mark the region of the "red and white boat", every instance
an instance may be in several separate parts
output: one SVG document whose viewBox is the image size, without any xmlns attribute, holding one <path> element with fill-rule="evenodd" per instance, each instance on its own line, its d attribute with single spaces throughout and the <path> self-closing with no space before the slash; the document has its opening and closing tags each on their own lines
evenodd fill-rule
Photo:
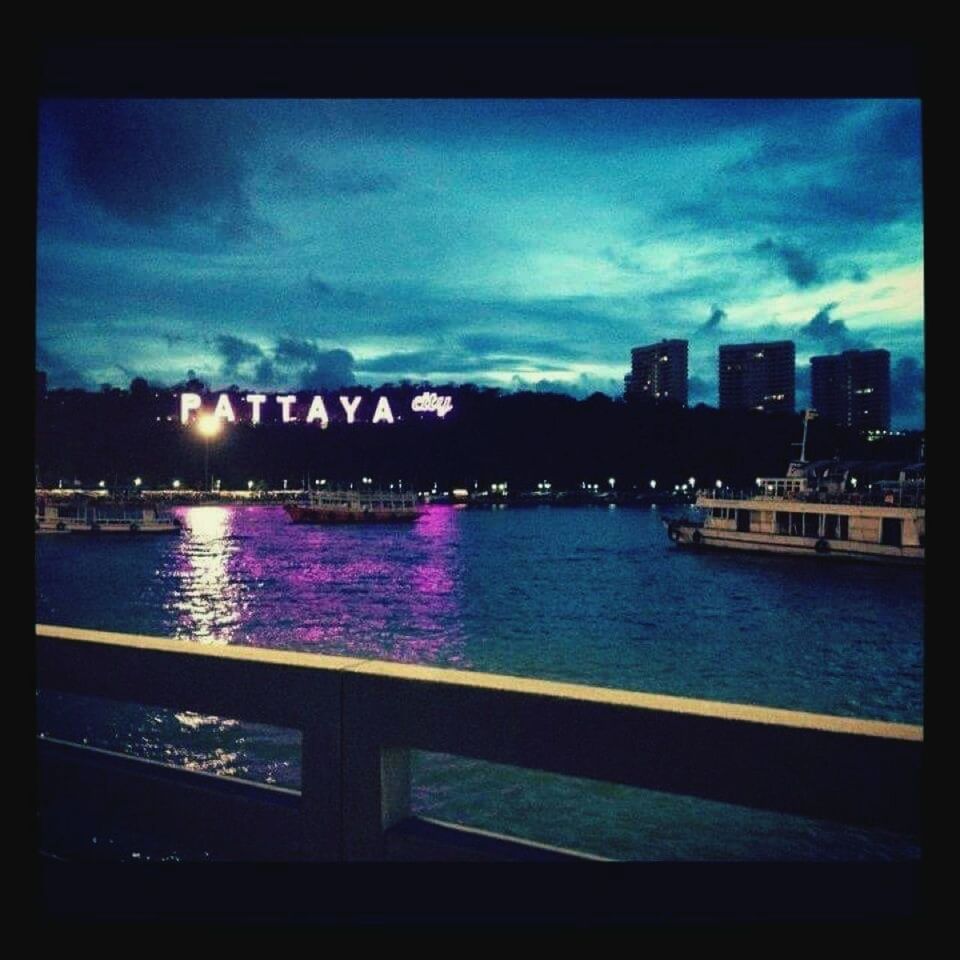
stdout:
<svg viewBox="0 0 960 960">
<path fill-rule="evenodd" d="M 325 524 L 344 523 L 393 523 L 412 522 L 422 516 L 423 511 L 418 509 L 417 499 L 414 493 L 342 491 L 329 490 L 310 494 L 305 498 L 295 503 L 285 504 L 284 509 L 295 523 Z"/>
</svg>

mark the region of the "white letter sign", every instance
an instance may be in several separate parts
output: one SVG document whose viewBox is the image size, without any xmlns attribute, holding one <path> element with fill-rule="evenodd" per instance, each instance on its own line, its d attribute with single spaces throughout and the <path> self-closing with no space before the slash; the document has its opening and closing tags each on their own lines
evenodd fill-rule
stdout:
<svg viewBox="0 0 960 960">
<path fill-rule="evenodd" d="M 245 400 L 252 405 L 252 422 L 259 425 L 261 418 L 261 407 L 268 397 L 264 394 L 250 394 L 245 396 Z"/>
<path fill-rule="evenodd" d="M 362 398 L 358 396 L 353 397 L 352 400 L 340 395 L 339 399 L 347 416 L 347 423 L 352 424 L 355 420 L 355 415 Z"/>
<path fill-rule="evenodd" d="M 328 415 L 321 395 L 315 395 L 312 401 L 305 422 L 310 423 L 318 419 L 320 420 L 322 425 L 326 426 L 329 421 Z"/>
<path fill-rule="evenodd" d="M 375 424 L 382 420 L 393 423 L 394 419 L 390 405 L 387 397 L 384 396 L 379 398 L 375 412 L 372 421 Z"/>
<path fill-rule="evenodd" d="M 216 418 L 228 420 L 230 422 L 235 422 L 235 415 L 230 402 L 229 394 L 220 394 L 215 408 L 214 415 Z"/>
<path fill-rule="evenodd" d="M 282 406 L 282 421 L 285 423 L 296 421 L 296 417 L 291 414 L 290 408 L 296 400 L 296 395 L 288 395 L 284 396 L 277 396 L 276 401 Z"/>
<path fill-rule="evenodd" d="M 186 424 L 189 419 L 189 415 L 192 410 L 199 410 L 201 405 L 201 398 L 198 394 L 185 392 L 181 396 L 181 423 Z"/>
</svg>

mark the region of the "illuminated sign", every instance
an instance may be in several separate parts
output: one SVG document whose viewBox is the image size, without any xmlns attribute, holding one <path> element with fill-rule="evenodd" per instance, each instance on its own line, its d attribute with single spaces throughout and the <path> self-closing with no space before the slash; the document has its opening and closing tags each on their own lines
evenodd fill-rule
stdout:
<svg viewBox="0 0 960 960">
<path fill-rule="evenodd" d="M 412 399 L 411 409 L 415 412 L 435 412 L 437 416 L 441 418 L 451 411 L 452 407 L 452 397 L 448 396 L 439 396 L 435 393 L 431 392 L 425 392 Z"/>
<path fill-rule="evenodd" d="M 264 421 L 264 410 L 278 409 L 269 404 L 268 395 L 254 393 L 232 400 L 229 393 L 219 393 L 211 416 L 219 420 L 234 423 L 241 419 L 257 425 Z M 303 406 L 295 393 L 273 396 L 274 403 L 279 407 L 280 423 L 304 422 L 308 424 L 318 423 L 325 428 L 331 421 L 327 403 L 322 395 L 313 395 L 302 418 Z M 453 410 L 453 397 L 428 391 L 415 396 L 411 403 L 411 411 L 418 414 L 432 413 L 441 419 Z M 331 408 L 349 424 L 357 423 L 364 400 L 362 396 L 337 395 L 335 399 L 329 398 Z M 203 401 L 198 393 L 183 392 L 180 397 L 180 421 L 186 425 L 201 414 Z M 378 396 L 369 422 L 376 424 L 382 422 L 394 424 L 396 419 L 388 396 Z M 235 410 L 234 402 L 243 405 Z"/>
</svg>

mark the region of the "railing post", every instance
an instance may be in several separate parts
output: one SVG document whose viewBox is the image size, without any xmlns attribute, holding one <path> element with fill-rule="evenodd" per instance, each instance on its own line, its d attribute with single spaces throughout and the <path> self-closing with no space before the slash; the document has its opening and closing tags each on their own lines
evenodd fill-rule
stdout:
<svg viewBox="0 0 960 960">
<path fill-rule="evenodd" d="M 339 714 L 339 703 L 337 709 L 308 723 L 302 731 L 301 784 L 301 857 L 306 860 L 339 860 L 343 859 L 342 834 L 342 801 L 343 779 Z"/>
<path fill-rule="evenodd" d="M 344 758 L 343 825 L 343 856 L 346 861 L 386 859 L 385 831 L 410 815 L 410 773 L 409 750 L 401 748 L 382 748 L 372 738 L 362 744 L 348 735 L 349 745 L 345 746 Z"/>
<path fill-rule="evenodd" d="M 405 748 L 385 745 L 388 740 L 387 712 L 372 706 L 362 690 L 370 685 L 372 678 L 348 672 L 345 676 L 342 719 L 343 819 L 343 856 L 345 860 L 384 860 L 386 855 L 384 831 L 410 815 L 410 750 Z"/>
</svg>

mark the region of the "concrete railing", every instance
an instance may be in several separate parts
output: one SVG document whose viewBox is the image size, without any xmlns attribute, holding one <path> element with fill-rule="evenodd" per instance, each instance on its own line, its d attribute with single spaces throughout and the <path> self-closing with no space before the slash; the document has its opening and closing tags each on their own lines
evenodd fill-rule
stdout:
<svg viewBox="0 0 960 960">
<path fill-rule="evenodd" d="M 921 727 L 421 666 L 244 647 L 212 647 L 188 642 L 38 625 L 38 688 L 203 713 L 296 729 L 302 733 L 301 786 L 298 791 L 187 770 L 46 738 L 40 738 L 40 810 L 66 803 L 74 820 L 87 816 L 107 828 L 121 824 L 154 835 L 186 837 L 238 859 L 283 860 L 484 859 L 549 858 L 574 854 L 410 816 L 410 750 L 432 751 L 910 834 L 919 833 Z"/>
</svg>

